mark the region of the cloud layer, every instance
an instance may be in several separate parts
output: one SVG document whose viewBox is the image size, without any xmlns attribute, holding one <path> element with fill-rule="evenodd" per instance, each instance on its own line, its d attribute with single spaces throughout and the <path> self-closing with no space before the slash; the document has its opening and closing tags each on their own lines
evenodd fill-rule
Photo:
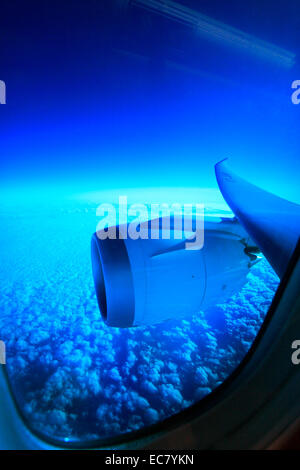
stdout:
<svg viewBox="0 0 300 470">
<path fill-rule="evenodd" d="M 89 245 L 94 226 L 94 210 L 49 212 L 46 217 L 36 214 L 25 215 L 21 217 L 1 216 L 1 220 L 8 228 L 6 235 L 1 234 L 0 241 L 6 247 L 0 272 L 1 311 L 0 322 L 0 336 L 6 343 L 9 376 L 17 399 L 26 418 L 33 429 L 57 439 L 97 439 L 132 431 L 154 423 L 182 410 L 208 394 L 227 378 L 240 362 L 251 345 L 262 323 L 279 281 L 264 258 L 248 274 L 248 282 L 240 292 L 223 304 L 180 321 L 169 321 L 157 326 L 124 330 L 107 328 L 99 315 L 91 275 Z M 14 233 L 14 244 L 10 242 Z"/>
</svg>

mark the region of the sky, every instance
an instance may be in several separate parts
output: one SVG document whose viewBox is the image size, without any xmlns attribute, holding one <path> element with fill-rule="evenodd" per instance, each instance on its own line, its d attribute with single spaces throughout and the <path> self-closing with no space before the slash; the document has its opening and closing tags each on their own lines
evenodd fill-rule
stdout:
<svg viewBox="0 0 300 470">
<path fill-rule="evenodd" d="M 255 184 L 278 195 L 299 203 L 300 142 L 299 138 L 300 106 L 291 103 L 292 81 L 299 79 L 300 0 L 252 0 L 248 3 L 237 0 L 181 0 L 181 4 L 190 7 L 190 18 L 201 18 L 203 30 L 143 8 L 144 0 L 0 0 L 0 79 L 6 82 L 7 103 L 0 106 L 0 205 L 2 258 L 0 274 L 4 313 L 1 330 L 10 358 L 10 376 L 25 415 L 34 428 L 57 437 L 88 432 L 89 438 L 132 430 L 164 418 L 208 394 L 236 367 L 250 346 L 264 317 L 278 282 L 265 261 L 255 265 L 244 290 L 228 303 L 217 307 L 207 321 L 203 315 L 184 322 L 148 332 L 143 330 L 108 333 L 97 309 L 90 264 L 90 237 L 95 228 L 95 212 L 82 204 L 116 201 L 119 192 L 129 196 L 129 202 L 183 202 L 213 204 L 218 210 L 223 207 L 214 172 L 214 165 L 227 156 L 234 171 Z M 33 211 L 38 204 L 47 202 L 48 213 Z M 144 380 L 141 387 L 133 371 L 139 367 Z M 18 210 L 22 203 L 27 203 L 31 210 Z M 67 340 L 57 348 L 57 337 Z"/>
<path fill-rule="evenodd" d="M 272 64 L 267 55 L 259 58 L 247 50 L 216 42 L 175 21 L 133 6 L 121 7 L 121 1 L 104 2 L 86 1 L 61 2 L 44 0 L 24 2 L 14 0 L 3 3 L 1 18 L 0 79 L 6 81 L 7 105 L 0 105 L 0 185 L 6 195 L 23 196 L 33 190 L 53 197 L 53 193 L 80 193 L 121 188 L 176 187 L 217 188 L 213 164 L 229 156 L 231 167 L 242 176 L 270 191 L 299 203 L 299 131 L 300 107 L 291 103 L 291 83 L 300 77 L 298 44 L 300 38 L 295 17 L 300 5 L 293 1 L 284 9 L 281 1 L 270 11 L 270 2 L 265 1 L 242 7 L 235 1 L 227 2 L 228 8 L 220 7 L 221 2 L 182 2 L 197 11 L 221 22 L 225 29 L 231 26 L 251 35 L 254 41 L 264 40 L 273 47 L 280 47 L 295 57 L 293 65 L 287 67 L 280 63 Z M 268 23 L 263 22 L 267 13 Z"/>
</svg>

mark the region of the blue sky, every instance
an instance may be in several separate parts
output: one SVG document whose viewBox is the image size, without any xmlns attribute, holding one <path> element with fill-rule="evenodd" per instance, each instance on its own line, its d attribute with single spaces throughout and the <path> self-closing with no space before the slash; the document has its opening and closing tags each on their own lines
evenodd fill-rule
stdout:
<svg viewBox="0 0 300 470">
<path fill-rule="evenodd" d="M 154 18 L 148 33 L 141 31 L 141 17 L 123 14 L 117 17 L 112 11 L 94 11 L 95 4 L 76 1 L 71 9 L 63 6 L 47 9 L 48 2 L 33 9 L 25 9 L 21 2 L 13 2 L 7 9 L 3 33 L 5 46 L 0 78 L 6 81 L 8 103 L 0 108 L 1 142 L 0 166 L 2 188 L 21 195 L 34 189 L 51 194 L 55 191 L 77 193 L 123 187 L 216 187 L 213 165 L 225 157 L 230 157 L 232 168 L 251 181 L 286 198 L 299 202 L 299 108 L 291 103 L 291 82 L 300 77 L 295 33 L 283 35 L 279 30 L 276 37 L 276 11 L 263 38 L 259 20 L 246 23 L 232 1 L 231 16 L 233 25 L 245 28 L 251 34 L 296 54 L 295 66 L 287 69 L 270 64 L 263 58 L 250 58 L 245 52 L 237 53 L 228 47 L 224 49 L 181 29 L 180 25 Z M 216 9 L 216 18 L 230 21 L 230 9 L 226 12 Z"/>
</svg>

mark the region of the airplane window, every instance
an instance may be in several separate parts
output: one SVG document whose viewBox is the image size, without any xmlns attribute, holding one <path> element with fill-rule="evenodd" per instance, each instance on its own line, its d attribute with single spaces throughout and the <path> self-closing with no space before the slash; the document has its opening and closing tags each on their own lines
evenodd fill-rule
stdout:
<svg viewBox="0 0 300 470">
<path fill-rule="evenodd" d="M 71 8 L 52 1 L 50 9 L 37 2 L 34 15 L 15 32 L 9 19 L 13 6 L 8 6 L 3 36 L 15 38 L 10 48 L 22 45 L 27 67 L 17 49 L 10 51 L 15 60 L 13 74 L 23 77 L 26 93 L 14 79 L 6 80 L 7 103 L 1 133 L 1 146 L 6 159 L 1 157 L 0 250 L 0 339 L 5 345 L 7 374 L 19 409 L 29 427 L 44 437 L 66 444 L 111 438 L 159 423 L 206 397 L 228 378 L 245 357 L 262 325 L 280 281 L 276 263 L 272 266 L 274 252 L 265 254 L 245 225 L 215 178 L 214 165 L 227 156 L 237 175 L 273 195 L 292 202 L 291 215 L 299 202 L 299 154 L 297 88 L 291 84 L 300 78 L 297 45 L 300 39 L 296 19 L 300 14 L 298 1 L 280 2 L 270 11 L 267 1 L 252 1 L 252 7 L 236 2 L 177 0 L 133 0 L 108 2 L 78 1 Z M 127 197 L 129 220 L 144 209 L 143 220 L 147 220 L 151 204 L 186 204 L 204 212 L 204 240 L 199 250 L 182 250 L 181 240 L 165 240 L 153 246 L 143 239 L 137 250 L 131 244 L 113 244 L 110 251 L 93 236 L 102 217 L 113 203 L 112 216 L 120 216 L 119 197 Z M 240 198 L 256 215 L 263 206 L 264 195 L 254 198 Z M 279 229 L 282 214 L 273 213 L 269 227 Z M 11 68 L 8 54 L 3 61 L 4 70 Z M 264 216 L 253 219 L 263 224 Z M 142 260 L 147 258 L 147 275 Z M 20 1 L 19 11 L 27 14 Z"/>
<path fill-rule="evenodd" d="M 6 248 L 2 255 L 1 274 L 1 295 L 2 313 L 0 319 L 1 336 L 6 345 L 8 374 L 20 409 L 33 429 L 52 438 L 70 441 L 105 438 L 136 430 L 154 423 L 182 410 L 207 395 L 228 377 L 241 361 L 250 347 L 263 321 L 278 284 L 278 278 L 264 257 L 247 272 L 243 286 L 226 300 L 203 311 L 196 311 L 180 319 L 171 319 L 161 323 L 133 328 L 113 328 L 105 324 L 98 308 L 91 272 L 89 247 L 91 234 L 95 227 L 95 207 L 83 201 L 64 201 L 63 206 L 52 207 L 20 206 L 12 208 L 1 216 L 1 221 L 6 230 L 0 234 L 1 246 Z M 159 314 L 160 306 L 158 301 L 156 308 Z"/>
</svg>

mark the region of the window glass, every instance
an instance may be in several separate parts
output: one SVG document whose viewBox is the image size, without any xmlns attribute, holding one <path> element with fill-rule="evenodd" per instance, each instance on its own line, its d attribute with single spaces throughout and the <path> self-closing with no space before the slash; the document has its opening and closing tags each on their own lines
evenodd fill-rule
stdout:
<svg viewBox="0 0 300 470">
<path fill-rule="evenodd" d="M 90 252 L 90 236 L 95 227 L 95 206 L 84 201 L 67 201 L 62 198 L 57 205 L 44 207 L 17 205 L 1 215 L 1 222 L 5 229 L 1 234 L 2 257 L 1 270 L 1 301 L 0 332 L 6 344 L 8 374 L 18 403 L 31 428 L 56 439 L 79 440 L 100 439 L 143 428 L 182 410 L 207 395 L 226 379 L 244 357 L 253 342 L 266 314 L 278 283 L 278 278 L 264 257 L 249 271 L 244 286 L 225 302 L 181 319 L 176 319 L 149 326 L 123 329 L 106 326 L 98 309 L 91 271 Z"/>
<path fill-rule="evenodd" d="M 127 328 L 116 328 L 106 324 L 99 311 L 92 274 L 90 244 L 99 219 L 96 210 L 100 203 L 116 203 L 120 194 L 133 203 L 203 203 L 206 217 L 231 220 L 234 216 L 222 197 L 215 178 L 214 165 L 227 156 L 233 169 L 245 179 L 278 196 L 299 204 L 299 111 L 294 83 L 299 78 L 299 1 L 277 2 L 270 10 L 268 1 L 252 1 L 250 5 L 234 1 L 160 1 L 135 0 L 131 2 L 113 0 L 109 2 L 82 1 L 68 7 L 60 2 L 32 2 L 32 9 L 20 2 L 7 4 L 1 23 L 5 51 L 2 60 L 8 102 L 1 109 L 1 123 L 0 284 L 0 340 L 5 342 L 8 375 L 17 404 L 28 425 L 43 436 L 63 442 L 99 440 L 145 428 L 177 413 L 207 396 L 228 378 L 248 352 L 264 320 L 280 280 L 258 247 L 242 255 L 247 271 L 241 283 L 233 279 L 229 284 L 231 295 L 217 297 L 210 306 L 190 311 L 192 295 L 186 290 L 187 314 L 180 318 L 171 316 L 163 322 Z M 221 270 L 208 262 L 208 268 L 217 278 Z M 157 315 L 164 301 L 155 303 Z M 207 225 L 204 220 L 204 245 Z"/>
</svg>

